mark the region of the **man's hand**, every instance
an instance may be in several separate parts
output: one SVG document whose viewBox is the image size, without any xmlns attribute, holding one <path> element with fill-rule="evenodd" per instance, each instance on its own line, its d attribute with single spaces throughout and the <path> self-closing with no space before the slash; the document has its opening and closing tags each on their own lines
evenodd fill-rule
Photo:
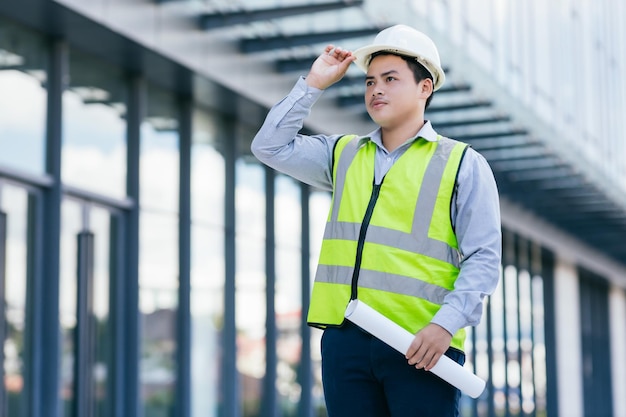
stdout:
<svg viewBox="0 0 626 417">
<path fill-rule="evenodd" d="M 406 354 L 409 364 L 414 366 L 418 369 L 422 368 L 429 371 L 433 368 L 440 358 L 449 347 L 452 339 L 452 335 L 447 330 L 436 324 L 431 323 L 417 333 Z"/>
<path fill-rule="evenodd" d="M 305 80 L 308 85 L 320 89 L 325 89 L 341 79 L 347 71 L 350 65 L 356 58 L 353 56 L 351 51 L 344 50 L 333 45 L 327 45 L 323 54 L 318 57 L 313 64 Z"/>
</svg>

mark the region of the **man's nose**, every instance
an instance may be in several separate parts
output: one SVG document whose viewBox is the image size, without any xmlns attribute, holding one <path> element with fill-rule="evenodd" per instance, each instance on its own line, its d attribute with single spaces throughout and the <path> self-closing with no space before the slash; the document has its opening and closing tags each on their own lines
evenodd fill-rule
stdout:
<svg viewBox="0 0 626 417">
<path fill-rule="evenodd" d="M 379 87 L 377 86 L 373 88 L 372 92 L 372 96 L 382 95 L 383 94 L 383 90 Z"/>
</svg>

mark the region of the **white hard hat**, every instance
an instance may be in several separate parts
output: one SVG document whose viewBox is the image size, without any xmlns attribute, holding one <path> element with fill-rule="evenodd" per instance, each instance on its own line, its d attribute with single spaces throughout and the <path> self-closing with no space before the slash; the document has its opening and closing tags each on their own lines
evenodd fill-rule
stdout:
<svg viewBox="0 0 626 417">
<path fill-rule="evenodd" d="M 429 71 L 433 78 L 434 88 L 435 92 L 445 82 L 445 75 L 440 63 L 438 51 L 433 41 L 425 34 L 411 27 L 399 24 L 385 29 L 378 33 L 371 45 L 360 48 L 354 51 L 355 61 L 356 65 L 366 73 L 370 63 L 370 58 L 372 54 L 380 51 L 385 51 L 406 56 L 413 57 Z"/>
</svg>

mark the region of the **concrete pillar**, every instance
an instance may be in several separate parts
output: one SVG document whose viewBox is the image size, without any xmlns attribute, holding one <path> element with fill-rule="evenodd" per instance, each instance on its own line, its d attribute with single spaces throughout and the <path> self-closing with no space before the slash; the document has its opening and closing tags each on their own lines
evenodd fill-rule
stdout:
<svg viewBox="0 0 626 417">
<path fill-rule="evenodd" d="M 626 345 L 626 291 L 622 288 L 614 287 L 610 288 L 609 297 L 609 325 L 611 337 L 611 354 L 613 410 L 615 416 L 626 416 L 626 357 L 624 354 L 624 348 Z"/>
<path fill-rule="evenodd" d="M 584 406 L 583 401 L 582 360 L 580 318 L 580 309 L 579 286 L 577 270 L 575 265 L 561 259 L 557 259 L 554 272 L 555 294 L 555 314 L 557 371 L 559 384 L 558 391 L 559 417 L 583 417 Z"/>
</svg>

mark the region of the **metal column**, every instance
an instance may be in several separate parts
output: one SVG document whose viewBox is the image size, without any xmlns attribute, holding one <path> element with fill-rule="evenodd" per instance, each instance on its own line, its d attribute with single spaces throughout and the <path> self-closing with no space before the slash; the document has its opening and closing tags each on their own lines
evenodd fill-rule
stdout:
<svg viewBox="0 0 626 417">
<path fill-rule="evenodd" d="M 309 209 L 310 189 L 308 185 L 300 182 L 301 197 L 300 204 L 302 212 L 301 221 L 301 333 L 302 344 L 300 364 L 298 378 L 301 388 L 301 394 L 298 411 L 298 417 L 313 417 L 313 406 L 312 401 L 313 379 L 311 351 L 311 330 L 307 323 L 307 314 L 309 307 L 311 287 L 310 280 L 310 213 Z"/>
<path fill-rule="evenodd" d="M 175 408 L 177 417 L 189 417 L 191 413 L 191 305 L 190 297 L 191 287 L 190 279 L 191 273 L 191 153 L 192 131 L 192 103 L 188 98 L 180 102 L 179 131 L 180 172 L 179 199 L 179 277 L 177 321 L 177 347 L 176 354 L 177 368 Z"/>
<path fill-rule="evenodd" d="M 224 306 L 224 322 L 222 332 L 222 343 L 223 361 L 221 365 L 222 384 L 220 417 L 239 417 L 238 375 L 236 365 L 237 350 L 236 341 L 235 298 L 235 283 L 236 253 L 235 230 L 236 225 L 235 204 L 235 174 L 236 149 L 235 136 L 232 121 L 227 119 L 221 127 L 220 135 L 225 145 L 224 153 L 225 167 L 225 233 L 224 237 L 225 265 Z"/>
<path fill-rule="evenodd" d="M 126 249 L 124 255 L 125 271 L 123 295 L 123 323 L 119 323 L 124 327 L 123 340 L 123 349 L 120 353 L 120 359 L 123 363 L 122 374 L 116 381 L 122 385 L 124 416 L 140 416 L 139 385 L 139 362 L 140 358 L 139 345 L 140 330 L 139 325 L 139 210 L 140 184 L 140 153 L 141 125 L 146 109 L 146 88 L 144 80 L 139 77 L 133 77 L 130 81 L 129 99 L 127 116 L 127 194 L 134 202 L 133 206 L 127 211 L 124 219 L 125 229 L 125 243 Z"/>
<path fill-rule="evenodd" d="M 76 356 L 74 362 L 74 400 L 72 404 L 73 415 L 83 417 L 95 417 L 95 381 L 93 375 L 93 367 L 95 360 L 95 319 L 93 313 L 94 281 L 94 234 L 84 230 L 77 235 L 77 296 L 76 313 L 77 319 L 74 337 L 74 343 L 76 350 Z"/>
<path fill-rule="evenodd" d="M 4 381 L 5 380 L 4 367 L 5 358 L 4 351 L 4 347 L 7 334 L 6 311 L 6 296 L 5 292 L 6 278 L 6 256 L 7 242 L 6 237 L 7 217 L 6 213 L 0 211 L 0 415 L 7 415 L 8 411 L 7 396 Z M 0 195 L 2 191 L 0 187 Z"/>
<path fill-rule="evenodd" d="M 265 175 L 266 225 L 265 231 L 266 235 L 265 254 L 266 294 L 266 367 L 265 375 L 263 379 L 263 394 L 261 415 L 264 417 L 274 417 L 278 416 L 278 408 L 276 387 L 277 371 L 277 333 L 275 303 L 276 263 L 275 248 L 276 250 L 275 227 L 275 172 L 270 168 L 265 165 L 264 170 Z"/>
<path fill-rule="evenodd" d="M 547 384 L 546 391 L 546 398 L 547 402 L 546 406 L 547 416 L 558 416 L 559 405 L 558 402 L 558 379 L 556 353 L 556 331 L 555 296 L 556 298 L 554 283 L 554 256 L 550 251 L 543 249 L 541 253 L 541 273 L 543 280 L 543 298 L 544 308 L 546 367 Z"/>
<path fill-rule="evenodd" d="M 41 292 L 41 305 L 32 307 L 41 309 L 36 313 L 41 315 L 42 325 L 42 345 L 33 347 L 37 356 L 41 355 L 41 372 L 39 381 L 33 381 L 41 384 L 41 402 L 33 417 L 59 417 L 61 409 L 59 404 L 60 358 L 59 290 L 60 274 L 60 233 L 62 190 L 61 183 L 62 123 L 62 98 L 68 71 L 68 45 L 63 41 L 57 40 L 52 43 L 50 51 L 50 65 L 47 81 L 47 128 L 46 171 L 53 181 L 52 185 L 44 191 L 44 206 L 42 212 L 43 219 L 39 224 L 43 225 L 43 262 L 41 271 L 44 275 L 41 288 L 35 289 Z"/>
</svg>

